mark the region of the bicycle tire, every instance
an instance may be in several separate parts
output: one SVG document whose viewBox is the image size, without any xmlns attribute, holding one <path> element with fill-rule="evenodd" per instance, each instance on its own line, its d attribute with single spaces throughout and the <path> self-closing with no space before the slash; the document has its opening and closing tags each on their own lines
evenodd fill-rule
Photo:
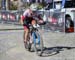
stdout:
<svg viewBox="0 0 75 60">
<path fill-rule="evenodd" d="M 35 32 L 32 33 L 33 39 L 34 42 L 33 43 L 34 43 L 34 50 L 38 56 L 42 56 L 42 53 L 43 53 L 43 39 L 39 31 Z M 38 40 L 38 43 L 35 41 Z M 39 47 L 37 47 L 38 45 Z M 36 37 L 37 36 L 37 37 Z M 36 38 L 37 38 L 37 39 Z"/>
</svg>

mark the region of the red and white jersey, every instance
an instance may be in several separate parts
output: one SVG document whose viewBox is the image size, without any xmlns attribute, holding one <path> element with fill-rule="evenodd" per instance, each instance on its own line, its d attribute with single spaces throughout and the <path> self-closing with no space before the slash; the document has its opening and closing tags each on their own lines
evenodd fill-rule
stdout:
<svg viewBox="0 0 75 60">
<path fill-rule="evenodd" d="M 25 12 L 23 14 L 24 17 L 28 16 L 29 18 L 31 15 L 32 11 L 29 9 L 25 10 Z"/>
</svg>

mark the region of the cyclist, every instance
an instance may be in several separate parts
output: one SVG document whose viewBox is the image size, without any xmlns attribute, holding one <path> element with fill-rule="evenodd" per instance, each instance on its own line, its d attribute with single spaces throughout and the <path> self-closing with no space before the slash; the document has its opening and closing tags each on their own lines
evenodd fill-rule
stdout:
<svg viewBox="0 0 75 60">
<path fill-rule="evenodd" d="M 21 23 L 24 27 L 24 35 L 25 33 L 24 38 L 24 43 L 28 42 L 27 41 L 27 37 L 29 32 L 29 24 L 33 24 L 31 25 L 36 24 L 36 21 L 34 20 L 32 16 L 33 14 L 33 12 L 31 8 L 29 8 L 25 10 L 22 16 L 20 21 Z"/>
</svg>

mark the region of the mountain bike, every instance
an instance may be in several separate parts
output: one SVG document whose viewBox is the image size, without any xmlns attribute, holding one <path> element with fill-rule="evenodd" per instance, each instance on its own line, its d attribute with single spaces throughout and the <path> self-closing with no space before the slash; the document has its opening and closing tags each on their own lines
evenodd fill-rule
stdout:
<svg viewBox="0 0 75 60">
<path fill-rule="evenodd" d="M 30 26 L 30 31 L 28 37 L 27 43 L 25 44 L 25 48 L 29 51 L 31 51 L 32 47 L 32 43 L 34 47 L 34 50 L 38 56 L 41 56 L 43 52 L 43 47 L 44 47 L 43 43 L 43 39 L 39 29 L 37 26 L 36 28 L 32 26 Z M 30 42 L 31 40 L 32 42 L 33 43 Z"/>
</svg>

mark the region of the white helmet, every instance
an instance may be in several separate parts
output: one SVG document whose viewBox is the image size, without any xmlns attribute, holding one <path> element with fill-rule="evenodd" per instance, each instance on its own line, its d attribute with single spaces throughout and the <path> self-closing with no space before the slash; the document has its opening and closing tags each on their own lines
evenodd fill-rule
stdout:
<svg viewBox="0 0 75 60">
<path fill-rule="evenodd" d="M 32 4 L 30 7 L 31 10 L 37 10 L 38 5 L 36 4 Z"/>
</svg>

